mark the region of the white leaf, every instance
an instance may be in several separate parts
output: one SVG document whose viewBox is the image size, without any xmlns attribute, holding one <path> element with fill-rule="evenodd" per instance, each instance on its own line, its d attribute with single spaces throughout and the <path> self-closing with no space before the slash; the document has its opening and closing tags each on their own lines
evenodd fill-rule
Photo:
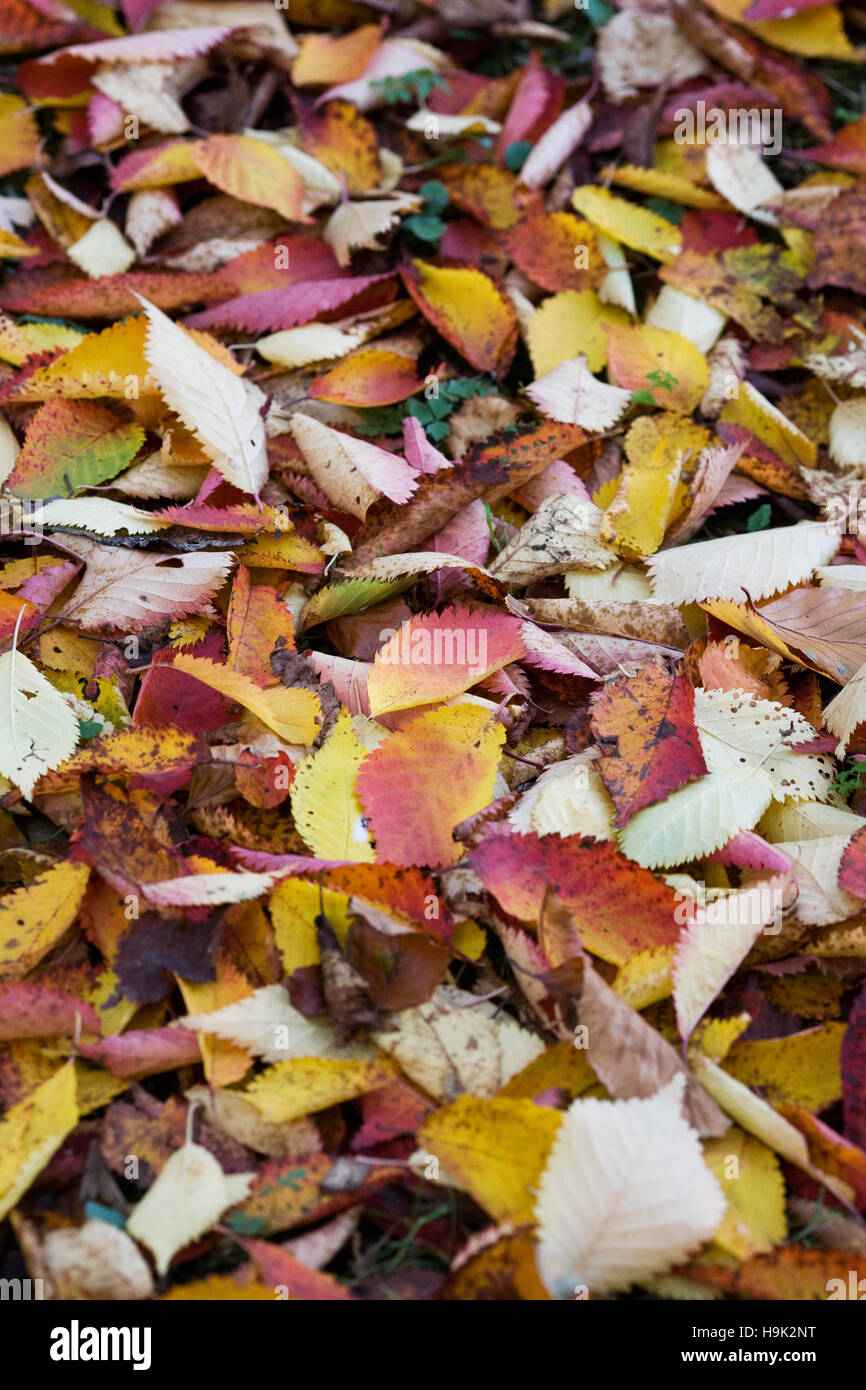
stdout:
<svg viewBox="0 0 866 1390">
<path fill-rule="evenodd" d="M 555 834 L 562 836 L 579 835 L 605 840 L 613 838 L 615 810 L 604 783 L 585 752 L 554 764 L 546 769 L 523 795 L 509 814 L 508 821 L 519 833 L 526 834 L 534 832 L 540 836 Z"/>
<path fill-rule="evenodd" d="M 256 496 L 269 475 L 264 424 L 259 411 L 266 399 L 258 387 L 236 375 L 214 358 L 168 317 L 141 296 L 137 296 L 143 306 L 149 322 L 145 354 L 153 375 L 167 404 L 196 436 L 223 477 L 241 490 Z"/>
<path fill-rule="evenodd" d="M 782 911 L 787 882 L 784 876 L 776 875 L 757 885 L 722 895 L 705 906 L 697 906 L 677 945 L 673 972 L 675 1009 L 680 1036 L 687 1039 L 706 1010 L 748 953 L 766 926 Z"/>
<path fill-rule="evenodd" d="M 491 135 L 499 133 L 502 128 L 500 123 L 480 114 L 450 115 L 421 108 L 405 122 L 407 130 L 424 134 L 429 128 L 436 132 L 435 138 L 462 137 L 469 134 L 480 135 Z"/>
<path fill-rule="evenodd" d="M 726 322 L 725 317 L 703 299 L 692 296 L 670 285 L 663 285 L 645 320 L 647 325 L 676 333 L 692 342 L 705 354 L 713 348 Z"/>
<path fill-rule="evenodd" d="M 159 906 L 176 906 L 180 907 L 211 906 L 249 901 L 262 895 L 274 885 L 274 878 L 272 874 L 249 872 L 195 874 L 142 884 L 141 889 L 148 901 Z"/>
<path fill-rule="evenodd" d="M 602 303 L 611 304 L 625 309 L 629 314 L 636 316 L 637 308 L 633 285 L 628 267 L 628 259 L 620 243 L 606 234 L 597 230 L 597 239 L 602 256 L 609 269 L 599 288 L 598 295 Z"/>
<path fill-rule="evenodd" d="M 338 263 L 342 266 L 350 265 L 351 251 L 356 248 L 382 249 L 376 238 L 397 224 L 405 213 L 420 205 L 420 200 L 405 194 L 397 194 L 387 199 L 341 203 L 330 216 L 324 230 L 324 238 L 333 248 Z"/>
<path fill-rule="evenodd" d="M 838 549 L 841 535 L 825 522 L 817 521 L 699 542 L 657 553 L 647 559 L 654 595 L 658 601 L 678 604 L 714 598 L 725 598 L 744 603 L 746 594 L 755 601 L 808 580 L 816 567 L 828 564 Z"/>
<path fill-rule="evenodd" d="M 835 924 L 849 918 L 862 907 L 862 900 L 842 888 L 838 882 L 842 857 L 854 834 L 861 825 L 856 822 L 842 833 L 828 834 L 819 839 L 810 839 L 802 841 L 779 841 L 773 846 L 792 859 L 798 890 L 794 911 L 798 921 L 811 926 L 823 926 Z"/>
<path fill-rule="evenodd" d="M 202 1146 L 190 1143 L 171 1155 L 143 1199 L 137 1205 L 127 1223 L 127 1232 L 153 1252 L 158 1274 L 165 1275 L 176 1252 L 196 1239 L 211 1227 L 228 1207 L 235 1205 L 247 1196 L 254 1179 L 255 1173 L 226 1175 L 215 1157 Z"/>
<path fill-rule="evenodd" d="M 859 468 L 866 463 L 866 445 L 864 445 L 864 432 L 866 432 L 866 395 L 851 400 L 840 402 L 833 411 L 829 424 L 829 452 L 834 461 L 844 467 L 854 467 Z"/>
<path fill-rule="evenodd" d="M 62 611 L 78 625 L 96 630 L 115 629 L 134 631 L 165 617 L 178 618 L 192 612 L 212 612 L 208 601 L 223 584 L 236 558 L 231 552 L 191 552 L 178 555 L 155 551 L 128 551 L 94 543 L 87 550 L 85 576 Z"/>
<path fill-rule="evenodd" d="M 313 479 L 338 509 L 363 520 L 370 506 L 381 494 L 400 504 L 406 503 L 416 490 L 418 474 L 400 457 L 363 440 L 336 430 L 306 414 L 297 411 L 292 418 L 292 433 Z"/>
<path fill-rule="evenodd" d="M 88 496 L 79 498 L 61 498 L 42 503 L 34 504 L 34 521 L 46 527 L 78 528 L 105 536 L 113 536 L 124 530 L 131 535 L 142 535 L 159 533 L 172 523 L 129 505 L 109 499 Z"/>
<path fill-rule="evenodd" d="M 600 432 L 613 427 L 630 404 L 632 392 L 598 381 L 589 370 L 585 354 L 565 361 L 529 385 L 525 390 L 542 413 L 552 420 L 569 424 L 576 424 L 590 431 Z"/>
<path fill-rule="evenodd" d="M 601 79 L 606 94 L 617 105 L 637 95 L 640 88 L 655 88 L 665 82 L 674 87 L 706 70 L 707 58 L 687 40 L 673 15 L 649 12 L 645 9 L 629 8 L 616 13 L 598 32 L 597 47 Z"/>
<path fill-rule="evenodd" d="M 726 1202 L 720 1185 L 704 1161 L 698 1136 L 681 1115 L 685 1078 L 681 1073 L 650 1098 L 612 1101 L 576 1099 L 565 1115 L 541 1179 L 536 1211 L 539 1225 L 538 1268 L 553 1297 L 570 1299 L 582 1284 L 594 1295 L 624 1290 L 672 1267 L 712 1236 L 725 1214 Z"/>
<path fill-rule="evenodd" d="M 862 665 L 855 673 L 841 691 L 824 709 L 824 718 L 826 726 L 840 741 L 836 751 L 838 757 L 843 757 L 849 741 L 857 728 L 866 718 L 866 665 Z"/>
<path fill-rule="evenodd" d="M 4 734 L 0 742 L 0 774 L 16 784 L 26 798 L 31 797 L 37 780 L 47 771 L 55 769 L 73 753 L 79 740 L 79 723 L 70 705 L 21 651 L 14 649 L 0 656 L 0 716 Z"/>
<path fill-rule="evenodd" d="M 136 254 L 116 225 L 108 219 L 96 220 L 83 236 L 67 248 L 66 255 L 91 278 L 97 279 L 103 276 L 122 274 L 135 262 Z"/>
<path fill-rule="evenodd" d="M 778 217 L 763 209 L 761 205 L 785 191 L 756 150 L 745 144 L 720 143 L 706 145 L 706 173 L 713 186 L 734 208 L 758 221 L 778 226 Z"/>
<path fill-rule="evenodd" d="M 580 143 L 593 121 L 591 105 L 586 101 L 581 101 L 564 111 L 544 133 L 530 152 L 520 171 L 518 182 L 535 189 L 543 187 L 557 172 Z"/>
<path fill-rule="evenodd" d="M 343 330 L 329 324 L 312 323 L 267 335 L 256 342 L 256 349 L 265 360 L 290 370 L 317 362 L 343 357 L 363 342 L 366 336 L 362 327 Z"/>
<path fill-rule="evenodd" d="M 168 230 L 181 222 L 182 214 L 177 199 L 172 190 L 164 188 L 135 191 L 130 197 L 125 217 L 125 231 L 140 257 L 145 255 L 153 243 Z"/>
<path fill-rule="evenodd" d="M 393 1030 L 372 1035 L 380 1048 L 395 1058 L 407 1076 L 440 1101 L 449 1101 L 464 1093 L 491 1098 L 515 1075 L 545 1050 L 541 1040 L 508 1017 L 499 1014 L 495 1002 L 479 1000 L 476 996 L 451 986 L 440 986 L 426 1003 L 390 1015 Z"/>
<path fill-rule="evenodd" d="M 770 701 L 756 699 L 743 691 L 695 690 L 695 719 L 708 774 L 670 794 L 665 800 L 636 813 L 619 835 L 622 850 L 645 867 L 672 866 L 712 853 L 741 831 L 752 828 L 774 800 L 796 797 L 816 801 L 827 797 L 834 773 L 833 761 L 825 756 L 794 752 L 792 745 L 809 741 L 815 735 L 811 725 L 796 712 Z"/>
<path fill-rule="evenodd" d="M 233 1043 L 272 1063 L 283 1062 L 302 1057 L 348 1058 L 364 1059 L 375 1056 L 375 1049 L 363 1042 L 346 1048 L 337 1047 L 330 1023 L 306 1018 L 290 1004 L 286 990 L 280 984 L 259 988 L 246 998 L 207 1013 L 186 1016 L 177 1020 L 177 1026 L 214 1036 Z"/>
</svg>

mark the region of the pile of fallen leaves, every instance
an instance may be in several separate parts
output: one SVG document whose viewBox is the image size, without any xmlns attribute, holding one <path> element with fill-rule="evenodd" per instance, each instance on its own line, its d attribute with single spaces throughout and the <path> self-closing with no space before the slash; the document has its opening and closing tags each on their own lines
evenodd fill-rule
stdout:
<svg viewBox="0 0 866 1390">
<path fill-rule="evenodd" d="M 866 544 L 866 117 L 861 114 L 862 7 L 785 0 L 645 0 L 614 10 L 602 0 L 290 0 L 0 0 L 0 517 L 0 1273 L 40 1278 L 51 1298 L 304 1299 L 793 1298 L 844 1298 L 866 1264 Z"/>
</svg>

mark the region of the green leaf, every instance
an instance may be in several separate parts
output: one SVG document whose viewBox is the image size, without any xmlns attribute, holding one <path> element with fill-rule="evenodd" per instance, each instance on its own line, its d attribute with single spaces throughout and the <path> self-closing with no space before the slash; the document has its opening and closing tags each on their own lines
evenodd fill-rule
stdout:
<svg viewBox="0 0 866 1390">
<path fill-rule="evenodd" d="M 419 191 L 429 211 L 433 213 L 441 213 L 449 203 L 449 192 L 445 185 L 438 180 L 427 180 L 421 187 Z"/>
<path fill-rule="evenodd" d="M 427 427 L 426 434 L 431 441 L 437 443 L 445 439 L 449 433 L 450 427 L 445 421 L 435 421 Z"/>
<path fill-rule="evenodd" d="M 436 243 L 446 230 L 446 224 L 442 219 L 434 215 L 413 214 L 404 219 L 403 226 L 421 241 Z"/>
<path fill-rule="evenodd" d="M 770 503 L 764 503 L 755 510 L 749 517 L 747 523 L 747 529 L 750 533 L 765 529 L 770 523 L 772 515 L 772 508 Z"/>
<path fill-rule="evenodd" d="M 532 148 L 532 142 L 527 140 L 513 142 L 508 145 L 505 152 L 505 164 L 510 171 L 517 173 L 521 170 Z"/>
</svg>

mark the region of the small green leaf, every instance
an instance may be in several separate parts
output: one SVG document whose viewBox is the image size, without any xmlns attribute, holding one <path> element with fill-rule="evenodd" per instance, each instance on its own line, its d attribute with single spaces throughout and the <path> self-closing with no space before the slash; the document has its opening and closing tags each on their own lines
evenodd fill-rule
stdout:
<svg viewBox="0 0 866 1390">
<path fill-rule="evenodd" d="M 438 180 L 433 179 L 425 182 L 421 187 L 419 191 L 429 211 L 433 213 L 441 213 L 449 203 L 449 192 L 445 185 Z"/>
<path fill-rule="evenodd" d="M 521 170 L 532 148 L 532 142 L 525 140 L 512 142 L 508 145 L 505 152 L 505 165 L 511 171 L 517 173 Z"/>
<path fill-rule="evenodd" d="M 403 226 L 407 229 L 417 238 L 425 242 L 436 243 L 446 230 L 446 224 L 442 219 L 434 215 L 413 214 L 404 219 Z"/>
<path fill-rule="evenodd" d="M 772 506 L 768 503 L 764 503 L 755 510 L 749 517 L 747 523 L 747 529 L 750 533 L 765 529 L 769 524 L 772 516 Z"/>
</svg>

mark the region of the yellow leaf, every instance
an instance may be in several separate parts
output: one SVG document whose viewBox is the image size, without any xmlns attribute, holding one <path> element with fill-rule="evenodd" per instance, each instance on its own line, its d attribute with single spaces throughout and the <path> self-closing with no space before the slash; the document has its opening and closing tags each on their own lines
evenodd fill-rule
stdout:
<svg viewBox="0 0 866 1390">
<path fill-rule="evenodd" d="M 447 340 L 479 371 L 498 373 L 507 369 L 514 352 L 517 336 L 517 320 L 513 306 L 488 276 L 477 269 L 442 267 L 414 259 L 411 273 L 406 274 L 406 285 L 421 310 Z"/>
<path fill-rule="evenodd" d="M 631 390 L 649 390 L 656 405 L 667 410 L 688 413 L 696 408 L 709 385 L 709 368 L 705 356 L 695 344 L 681 334 L 644 324 L 621 327 L 612 324 L 607 327 L 607 355 L 610 379 L 616 384 Z"/>
<path fill-rule="evenodd" d="M 765 398 L 748 382 L 740 382 L 736 397 L 726 402 L 719 418 L 722 422 L 742 426 L 758 437 L 776 456 L 796 470 L 801 465 L 807 468 L 814 468 L 817 457 L 817 447 L 795 424 Z"/>
<path fill-rule="evenodd" d="M 355 788 L 357 772 L 367 752 L 354 733 L 348 712 L 343 709 L 334 728 L 321 748 L 298 766 L 292 787 L 291 804 L 296 827 L 317 858 L 371 863 L 375 861 L 375 853 L 362 823 L 363 810 Z"/>
<path fill-rule="evenodd" d="M 728 1204 L 725 1215 L 713 1238 L 714 1243 L 739 1259 L 746 1259 L 754 1254 L 766 1253 L 786 1239 L 787 1231 L 785 1204 L 785 1186 L 779 1162 L 774 1153 L 757 1139 L 733 1126 L 724 1137 L 704 1140 L 704 1160 L 720 1183 Z"/>
<path fill-rule="evenodd" d="M 680 511 L 678 486 L 683 469 L 710 440 L 709 432 L 684 417 L 669 416 L 653 417 L 645 416 L 634 423 L 626 438 L 626 456 L 628 461 L 619 479 L 615 495 L 608 505 L 601 523 L 601 537 L 615 545 L 628 558 L 646 557 L 659 549 L 668 525 Z"/>
<path fill-rule="evenodd" d="M 626 246 L 666 263 L 672 262 L 680 250 L 682 239 L 679 229 L 666 219 L 638 205 L 616 196 L 604 188 L 587 185 L 576 189 L 572 195 L 572 203 L 577 211 L 605 234 Z"/>
<path fill-rule="evenodd" d="M 613 990 L 634 1009 L 639 1011 L 670 996 L 673 989 L 673 966 L 675 947 L 663 946 L 641 952 L 634 956 L 621 967 L 612 985 Z"/>
<path fill-rule="evenodd" d="M 322 910 L 334 929 L 341 946 L 349 927 L 348 895 L 324 889 L 320 900 L 319 884 L 299 878 L 288 878 L 277 884 L 270 897 L 268 905 L 275 936 L 276 945 L 281 957 L 284 971 L 288 976 L 301 967 L 318 964 L 320 957 L 315 920 L 317 914 Z"/>
<path fill-rule="evenodd" d="M 703 209 L 725 209 L 725 200 L 715 193 L 699 186 L 692 180 L 679 173 L 668 170 L 648 169 L 627 164 L 619 166 L 609 166 L 600 172 L 600 178 L 611 181 L 631 190 L 674 201 L 684 206 Z"/>
<path fill-rule="evenodd" d="M 430 1154 L 438 1159 L 450 1178 L 471 1194 L 481 1207 L 497 1221 L 512 1217 L 527 1217 L 531 1214 L 535 1191 L 562 1119 L 559 1111 L 536 1105 L 530 1100 L 494 1098 L 486 1099 L 464 1096 L 429 1116 L 418 1132 L 418 1141 Z"/>
<path fill-rule="evenodd" d="M 71 1062 L 59 1068 L 53 1076 L 7 1112 L 0 1125 L 0 1219 L 6 1216 L 77 1124 L 76 1083 L 74 1066 Z"/>
<path fill-rule="evenodd" d="M 90 866 L 67 859 L 50 868 L 23 887 L 0 898 L 0 980 L 22 979 L 60 939 L 76 917 L 90 873 Z"/>
<path fill-rule="evenodd" d="M 622 309 L 606 304 L 591 290 L 568 290 L 546 298 L 529 321 L 527 333 L 528 345 L 536 377 L 545 375 L 563 362 L 584 353 L 589 370 L 594 373 L 602 370 L 607 359 L 607 338 L 602 324 L 628 326 L 631 318 Z"/>
<path fill-rule="evenodd" d="M 726 1070 L 744 1084 L 759 1086 L 769 1102 L 797 1105 L 816 1113 L 840 1099 L 842 1092 L 840 1052 L 846 1025 L 840 1022 L 829 1022 L 785 1037 L 736 1042 L 723 1063 Z"/>
<path fill-rule="evenodd" d="M 273 1065 L 255 1078 L 242 1094 L 271 1123 L 284 1123 L 341 1103 L 394 1081 L 398 1074 L 392 1063 L 385 1061 L 367 1061 L 318 1057 L 304 1057 Z"/>
<path fill-rule="evenodd" d="M 290 743 L 307 744 L 312 742 L 318 732 L 317 716 L 320 712 L 320 701 L 314 693 L 305 689 L 288 689 L 281 686 L 265 690 L 240 673 L 206 659 L 190 657 L 182 654 L 175 658 L 171 668 L 184 672 L 246 708 L 281 738 Z"/>
</svg>

